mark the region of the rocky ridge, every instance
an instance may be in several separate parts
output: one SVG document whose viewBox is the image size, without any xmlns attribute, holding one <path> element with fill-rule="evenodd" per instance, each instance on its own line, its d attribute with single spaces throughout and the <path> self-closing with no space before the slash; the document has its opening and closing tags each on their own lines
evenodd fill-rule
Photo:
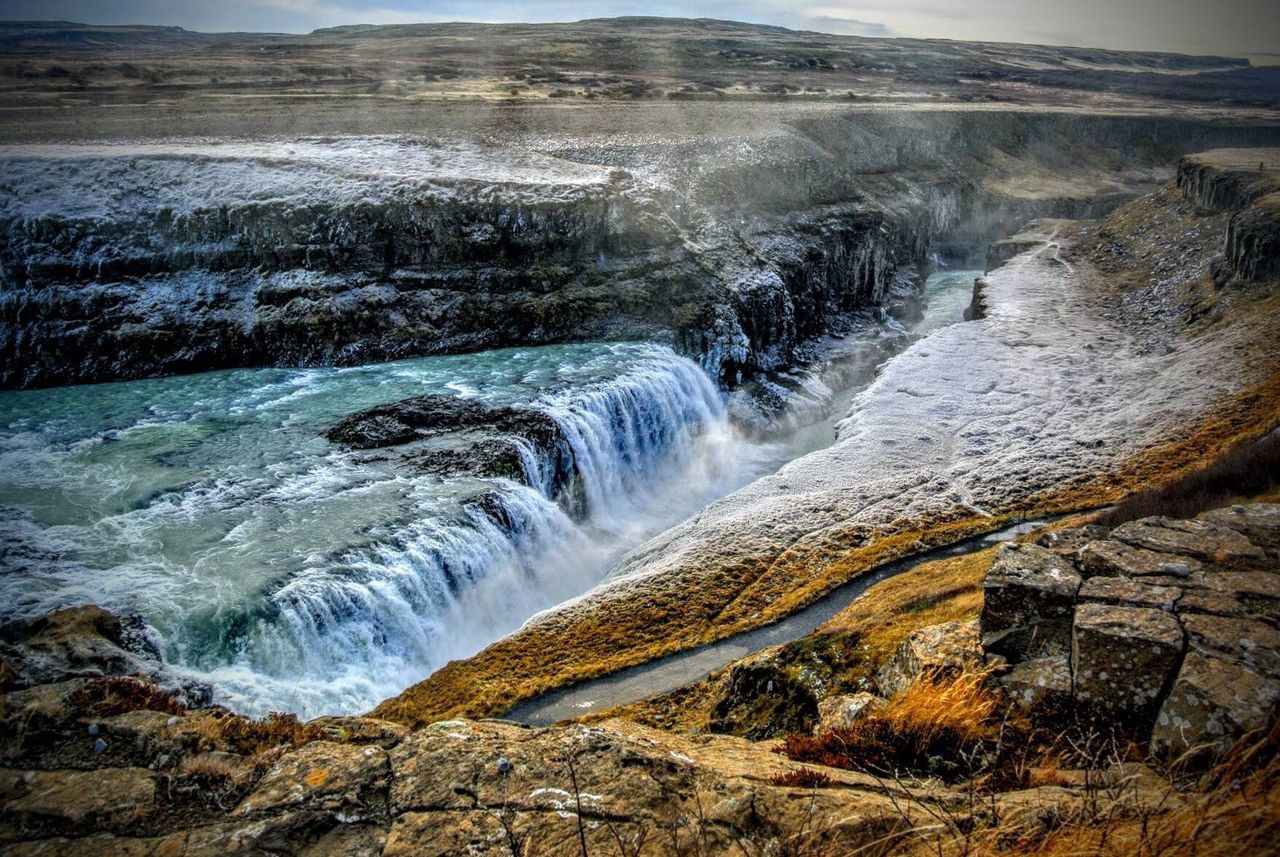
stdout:
<svg viewBox="0 0 1280 857">
<path fill-rule="evenodd" d="M 980 638 L 988 661 L 1009 665 L 1001 681 L 1018 703 L 1044 713 L 1087 712 L 1149 742 L 1153 752 L 1172 759 L 1194 750 L 1221 753 L 1244 734 L 1267 727 L 1280 700 L 1280 663 L 1274 655 L 1280 638 L 1280 505 L 1250 504 L 1212 510 L 1188 522 L 1159 517 L 1136 520 L 1108 531 L 1096 527 L 1052 532 L 1032 544 L 1008 544 L 997 555 L 985 583 Z"/>
<path fill-rule="evenodd" d="M 839 333 L 855 314 L 909 292 L 934 247 L 972 245 L 1034 215 L 1096 216 L 1164 175 L 1165 164 L 1192 147 L 1274 141 L 1273 125 L 1144 117 L 1094 117 L 1065 114 L 837 113 L 773 117 L 745 135 L 729 156 L 711 128 L 693 128 L 683 137 L 649 143 L 607 137 L 511 139 L 486 147 L 467 137 L 302 139 L 264 143 L 119 144 L 11 147 L 3 153 L 10 177 L 0 214 L 3 338 L 0 383 L 7 388 L 140 377 L 234 366 L 341 364 L 523 344 L 587 339 L 650 338 L 670 342 L 729 387 L 812 360 L 812 346 L 824 333 Z M 1069 164 L 1078 177 L 1071 189 L 1037 190 L 1037 182 Z M 1085 137 L 1103 142 L 1101 149 L 1078 150 L 1068 141 Z"/>
<path fill-rule="evenodd" d="M 284 716 L 254 722 L 162 691 L 131 661 L 116 656 L 119 620 L 89 609 L 43 619 L 44 633 L 65 643 L 44 652 L 38 673 L 22 667 L 24 655 L 8 648 L 0 717 L 0 842 L 10 854 L 342 854 L 399 855 L 608 853 L 665 854 L 692 847 L 705 854 L 769 854 L 784 846 L 815 854 L 912 841 L 922 834 L 913 814 L 948 813 L 960 827 L 1084 811 L 1092 800 L 1128 812 L 1180 801 L 1155 771 L 1133 763 L 1084 775 L 1126 784 L 1105 794 L 1076 785 L 1071 771 L 1055 773 L 1057 785 L 1000 789 L 975 805 L 964 788 L 917 776 L 886 779 L 855 771 L 796 763 L 775 752 L 778 744 L 719 735 L 683 736 L 619 720 L 536 729 L 499 721 L 444 720 L 415 731 L 374 718 L 325 717 L 303 724 Z M 1190 522 L 1147 518 L 1117 527 L 1058 530 L 1029 543 L 1003 546 L 988 574 L 982 620 L 923 627 L 910 634 L 874 676 L 875 689 L 886 697 L 981 666 L 982 659 L 1007 666 L 998 681 L 1013 702 L 1048 720 L 1061 715 L 1059 692 L 1126 730 L 1160 708 L 1151 749 L 1165 758 L 1203 737 L 1224 744 L 1267 721 L 1280 694 L 1270 637 L 1276 634 L 1280 571 L 1280 505 L 1252 504 L 1213 510 Z M 783 731 L 847 729 L 885 709 L 885 698 L 865 691 L 847 694 L 832 686 L 811 711 L 774 705 Z M 781 674 L 757 667 L 753 684 L 742 674 L 730 687 L 741 701 L 790 700 Z M 1059 675 L 1066 663 L 1066 689 L 1045 678 Z M 1074 619 L 1059 608 L 1074 599 Z"/>
</svg>

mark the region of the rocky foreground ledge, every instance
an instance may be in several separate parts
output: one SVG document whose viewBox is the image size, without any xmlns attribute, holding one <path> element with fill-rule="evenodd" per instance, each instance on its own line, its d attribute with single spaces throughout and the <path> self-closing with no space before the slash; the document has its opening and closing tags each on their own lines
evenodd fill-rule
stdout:
<svg viewBox="0 0 1280 857">
<path fill-rule="evenodd" d="M 416 731 L 371 717 L 327 717 L 303 723 L 282 714 L 253 722 L 208 703 L 190 688 L 162 689 L 163 671 L 126 622 L 94 608 L 70 610 L 0 632 L 4 641 L 0 839 L 6 854 L 416 854 L 830 854 L 864 847 L 880 854 L 930 837 L 919 821 L 939 813 L 969 828 L 1096 811 L 1099 802 L 1115 815 L 1187 804 L 1162 773 L 1168 760 L 1194 748 L 1219 757 L 1240 737 L 1268 727 L 1280 696 L 1280 505 L 1250 504 L 1218 509 L 1188 521 L 1148 518 L 1115 527 L 1061 530 L 1000 548 L 987 575 L 980 621 L 926 627 L 911 633 L 875 673 L 875 694 L 828 694 L 812 708 L 821 714 L 811 727 L 790 716 L 786 723 L 854 743 L 858 728 L 958 674 L 977 675 L 992 703 L 987 717 L 1015 724 L 1023 737 L 1086 718 L 1097 731 L 1137 737 L 1150 751 L 1147 761 L 1048 772 L 1028 764 L 1010 779 L 998 760 L 978 765 L 985 779 L 975 780 L 946 760 L 922 759 L 896 773 L 877 770 L 871 756 L 808 764 L 798 739 L 756 742 L 723 734 L 681 735 L 617 719 L 536 729 L 499 721 L 445 720 Z M 771 681 L 756 688 L 757 703 L 776 691 Z"/>
</svg>

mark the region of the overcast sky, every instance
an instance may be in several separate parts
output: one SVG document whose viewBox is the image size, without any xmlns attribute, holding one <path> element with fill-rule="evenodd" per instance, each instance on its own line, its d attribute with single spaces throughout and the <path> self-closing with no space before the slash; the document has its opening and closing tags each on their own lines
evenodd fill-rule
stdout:
<svg viewBox="0 0 1280 857">
<path fill-rule="evenodd" d="M 1023 42 L 1250 56 L 1257 62 L 1280 62 L 1280 0 L 959 0 L 700 0 L 696 2 L 636 2 L 632 0 L 522 0 L 370 0 L 107 0 L 0 0 L 0 19 L 60 19 L 91 23 L 137 23 L 178 25 L 192 30 L 300 32 L 341 24 L 452 21 L 570 21 L 584 18 L 634 14 L 722 18 L 837 33 Z"/>
</svg>

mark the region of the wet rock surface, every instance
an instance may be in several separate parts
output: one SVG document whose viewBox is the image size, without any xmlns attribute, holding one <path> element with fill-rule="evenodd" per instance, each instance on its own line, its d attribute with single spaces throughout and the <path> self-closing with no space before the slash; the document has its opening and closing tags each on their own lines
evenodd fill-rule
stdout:
<svg viewBox="0 0 1280 857">
<path fill-rule="evenodd" d="M 1009 664 L 1000 680 L 1015 701 L 1034 711 L 1061 713 L 1072 707 L 1091 712 L 1101 723 L 1149 741 L 1153 751 L 1171 759 L 1190 751 L 1222 752 L 1241 736 L 1266 724 L 1280 701 L 1280 597 L 1279 504 L 1243 504 L 1207 512 L 1190 521 L 1153 517 L 1122 524 L 1110 531 L 1068 531 L 1041 536 L 1040 545 L 1004 547 L 984 582 L 987 604 L 982 613 L 983 646 L 990 661 Z M 1010 627 L 1022 629 L 1048 632 L 1011 634 Z"/>
<path fill-rule="evenodd" d="M 332 442 L 358 450 L 378 450 L 399 456 L 413 469 L 447 478 L 464 477 L 508 479 L 545 490 L 550 498 L 558 501 L 573 515 L 586 510 L 574 454 L 560 424 L 548 413 L 530 408 L 488 406 L 472 399 L 442 395 L 423 395 L 378 406 L 350 415 L 330 428 L 325 436 Z M 510 528 L 507 509 L 493 491 L 476 495 L 468 504 L 501 526 Z"/>
</svg>

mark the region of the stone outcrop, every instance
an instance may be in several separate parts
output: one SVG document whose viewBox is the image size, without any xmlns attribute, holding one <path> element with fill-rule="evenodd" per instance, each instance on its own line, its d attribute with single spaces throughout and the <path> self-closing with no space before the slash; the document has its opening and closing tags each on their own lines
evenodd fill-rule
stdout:
<svg viewBox="0 0 1280 857">
<path fill-rule="evenodd" d="M 939 679 L 954 675 L 979 662 L 983 653 L 979 645 L 978 622 L 953 622 L 930 626 L 913 631 L 876 674 L 876 685 L 882 697 L 890 697 L 902 691 L 921 678 Z"/>
<path fill-rule="evenodd" d="M 730 670 L 724 691 L 711 710 L 708 727 L 711 731 L 758 740 L 784 735 L 789 732 L 808 732 L 821 715 L 818 703 L 819 689 L 815 680 L 804 669 L 788 662 L 772 650 L 736 663 Z"/>
<path fill-rule="evenodd" d="M 473 399 L 441 395 L 422 395 L 369 408 L 346 417 L 326 431 L 328 440 L 356 450 L 386 450 L 392 448 L 414 469 L 446 477 L 505 478 L 542 488 L 574 515 L 585 510 L 573 452 L 559 423 L 545 411 L 514 407 L 491 407 Z M 470 504 L 502 525 L 506 510 L 492 494 L 480 494 Z M 529 472 L 534 461 L 536 472 Z"/>
<path fill-rule="evenodd" d="M 828 733 L 834 730 L 848 728 L 867 716 L 881 711 L 886 705 L 886 699 L 870 692 L 862 691 L 851 694 L 837 694 L 825 697 L 818 704 L 818 722 L 812 731 L 818 735 Z"/>
<path fill-rule="evenodd" d="M 1280 537 L 1280 505 L 1250 504 L 1209 511 L 1190 521 L 1153 517 L 1121 524 L 1108 532 L 1097 528 L 1049 533 L 1036 544 L 1003 546 L 985 580 L 981 638 L 988 661 L 1004 667 L 1000 680 L 1016 702 L 1046 714 L 1087 713 L 1101 723 L 1150 741 L 1152 752 L 1172 758 L 1190 751 L 1221 752 L 1238 738 L 1269 723 L 1280 697 Z"/>
<path fill-rule="evenodd" d="M 621 842 L 627 854 L 773 854 L 800 832 L 810 831 L 819 854 L 868 850 L 908 828 L 897 806 L 921 798 L 961 807 L 963 796 L 940 789 L 925 792 L 848 771 L 829 770 L 830 790 L 788 785 L 784 776 L 804 769 L 763 745 L 725 736 L 682 737 L 612 720 L 592 729 L 575 726 L 532 729 L 504 722 L 444 721 L 414 732 L 374 718 L 322 717 L 303 725 L 285 717 L 251 722 L 218 708 L 190 709 L 146 680 L 52 676 L 60 681 L 7 692 L 0 700 L 0 850 L 13 855 L 223 855 L 227 854 L 350 855 L 566 854 L 615 852 Z"/>
<path fill-rule="evenodd" d="M 140 617 L 116 615 L 96 606 L 89 605 L 60 610 L 34 619 L 14 621 L 0 626 L 0 691 L 20 690 L 69 679 L 117 676 L 146 676 L 179 696 L 186 704 L 206 704 L 212 692 L 208 686 L 187 680 L 180 680 L 165 670 L 155 641 L 149 636 L 147 627 Z"/>
<path fill-rule="evenodd" d="M 1222 260 L 1215 270 L 1215 279 L 1222 283 L 1229 281 L 1256 282 L 1280 276 L 1280 149 L 1223 149 L 1183 157 L 1177 172 L 1177 185 L 1187 199 L 1206 209 L 1230 212 Z"/>
</svg>

